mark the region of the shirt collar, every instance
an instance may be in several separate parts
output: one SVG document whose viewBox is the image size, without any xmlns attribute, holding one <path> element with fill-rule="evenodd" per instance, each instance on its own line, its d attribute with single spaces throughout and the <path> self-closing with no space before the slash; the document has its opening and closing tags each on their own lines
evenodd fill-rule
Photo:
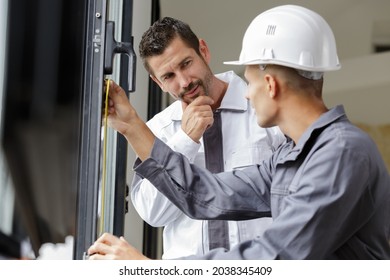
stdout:
<svg viewBox="0 0 390 280">
<path fill-rule="evenodd" d="M 228 87 L 224 97 L 221 102 L 219 109 L 222 110 L 226 110 L 245 111 L 248 109 L 249 103 L 245 96 L 247 89 L 247 84 L 238 76 L 232 71 L 228 71 L 220 74 L 217 74 L 216 77 L 223 81 L 228 83 Z"/>
</svg>

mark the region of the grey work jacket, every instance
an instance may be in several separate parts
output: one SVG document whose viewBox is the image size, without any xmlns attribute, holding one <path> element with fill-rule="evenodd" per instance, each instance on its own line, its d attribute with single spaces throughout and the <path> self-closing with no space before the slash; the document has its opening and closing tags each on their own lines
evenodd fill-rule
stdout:
<svg viewBox="0 0 390 280">
<path fill-rule="evenodd" d="M 191 217 L 201 219 L 249 219 L 259 217 L 270 211 L 274 220 L 272 225 L 265 231 L 262 237 L 241 243 L 230 250 L 216 249 L 203 256 L 190 256 L 185 259 L 390 259 L 389 233 L 390 229 L 390 176 L 374 142 L 363 132 L 349 122 L 341 105 L 323 114 L 302 136 L 296 146 L 291 140 L 277 150 L 270 159 L 259 165 L 252 166 L 242 170 L 213 174 L 204 169 L 190 164 L 184 156 L 174 152 L 157 138 L 149 158 L 141 163 L 137 161 L 135 165 L 135 172 L 149 180 L 176 205 Z"/>
</svg>

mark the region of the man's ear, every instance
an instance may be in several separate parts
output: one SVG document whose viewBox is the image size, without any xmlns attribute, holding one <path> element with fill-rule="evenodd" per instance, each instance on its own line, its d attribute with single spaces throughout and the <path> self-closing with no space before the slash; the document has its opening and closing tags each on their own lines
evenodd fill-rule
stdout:
<svg viewBox="0 0 390 280">
<path fill-rule="evenodd" d="M 266 89 L 268 93 L 270 98 L 274 99 L 277 96 L 278 92 L 278 82 L 273 75 L 267 74 L 264 77 L 264 79 L 266 83 Z"/>
<path fill-rule="evenodd" d="M 206 43 L 203 39 L 199 39 L 199 50 L 204 60 L 209 64 L 210 62 L 211 57 L 209 49 Z"/>
<path fill-rule="evenodd" d="M 153 75 L 149 75 L 152 80 L 157 84 L 158 84 L 158 85 L 163 92 L 167 92 L 164 90 L 164 87 L 162 83 Z"/>
</svg>

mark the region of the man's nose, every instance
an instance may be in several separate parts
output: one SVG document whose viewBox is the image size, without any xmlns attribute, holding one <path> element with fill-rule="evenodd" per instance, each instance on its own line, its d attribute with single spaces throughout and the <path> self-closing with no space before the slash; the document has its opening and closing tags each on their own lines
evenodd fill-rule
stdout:
<svg viewBox="0 0 390 280">
<path fill-rule="evenodd" d="M 190 85 L 191 81 L 190 77 L 184 73 L 181 73 L 177 75 L 179 82 L 181 88 L 186 88 Z"/>
</svg>

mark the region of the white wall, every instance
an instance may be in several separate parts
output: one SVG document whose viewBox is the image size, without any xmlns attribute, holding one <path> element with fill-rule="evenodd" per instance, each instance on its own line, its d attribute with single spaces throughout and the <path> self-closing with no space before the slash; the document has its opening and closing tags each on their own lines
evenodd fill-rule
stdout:
<svg viewBox="0 0 390 280">
<path fill-rule="evenodd" d="M 390 125 L 390 52 L 372 55 L 368 55 L 349 59 L 343 61 L 341 70 L 334 72 L 325 73 L 324 100 L 328 106 L 332 107 L 338 104 L 343 104 L 350 120 L 357 123 L 372 125 Z"/>
</svg>

